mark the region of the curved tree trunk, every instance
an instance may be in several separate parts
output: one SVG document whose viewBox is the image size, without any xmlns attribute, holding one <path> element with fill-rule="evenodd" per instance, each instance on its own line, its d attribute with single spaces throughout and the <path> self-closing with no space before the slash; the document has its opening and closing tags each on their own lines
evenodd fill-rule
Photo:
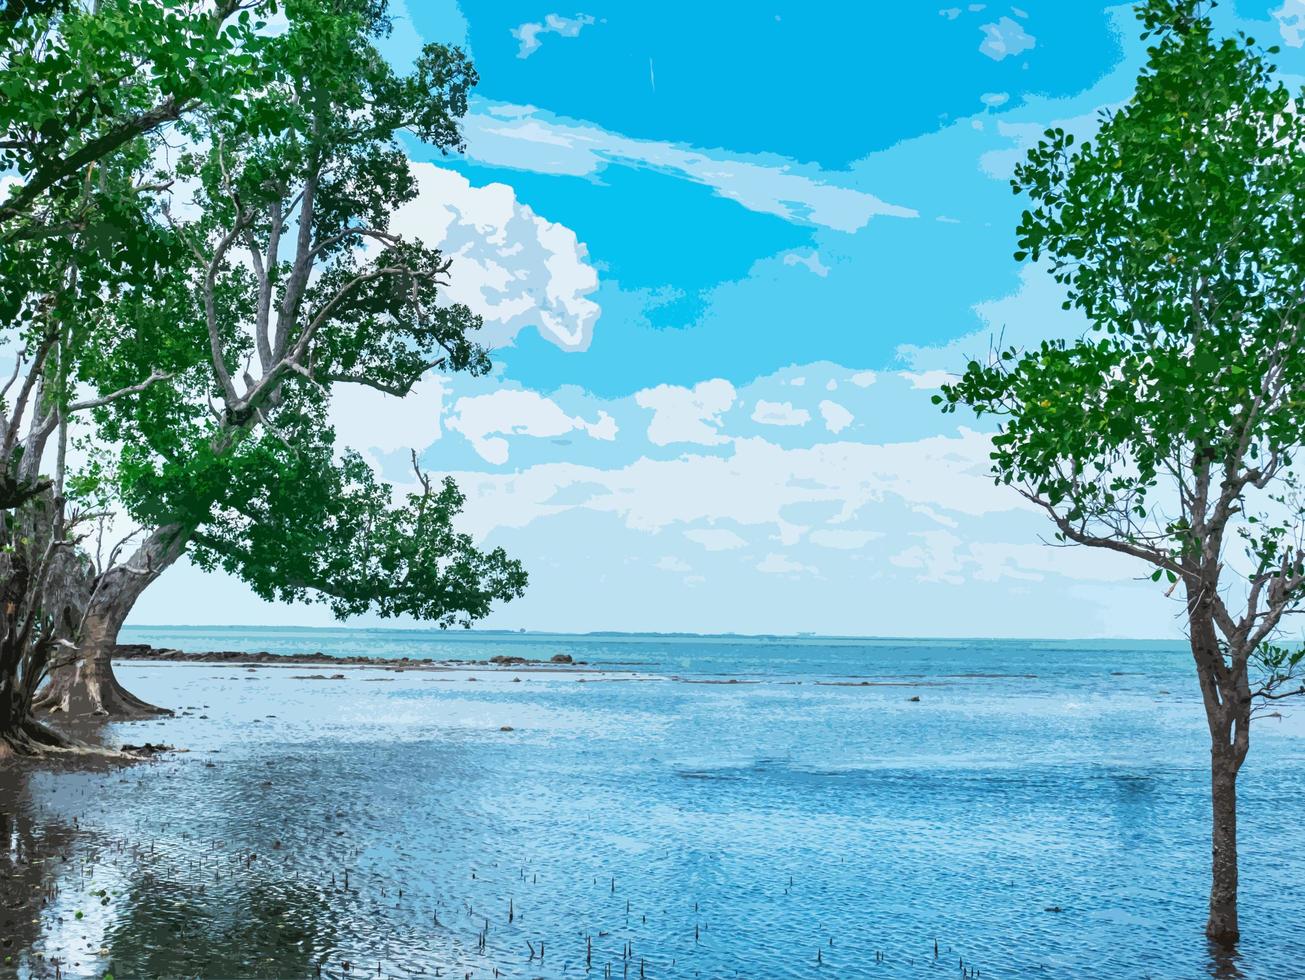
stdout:
<svg viewBox="0 0 1305 980">
<path fill-rule="evenodd" d="M 190 534 L 180 525 L 168 525 L 154 531 L 125 563 L 111 568 L 102 575 L 91 597 L 83 622 L 76 656 L 52 670 L 49 683 L 34 704 L 38 710 L 78 717 L 140 718 L 172 713 L 169 709 L 157 707 L 141 700 L 123 688 L 114 675 L 111 660 L 121 627 L 139 597 L 183 552 Z"/>
</svg>

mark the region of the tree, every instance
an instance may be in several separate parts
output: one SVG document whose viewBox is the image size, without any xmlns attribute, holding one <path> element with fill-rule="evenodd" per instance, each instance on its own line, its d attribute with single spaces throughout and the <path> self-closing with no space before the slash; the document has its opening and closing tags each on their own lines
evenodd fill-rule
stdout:
<svg viewBox="0 0 1305 980">
<path fill-rule="evenodd" d="M 993 442 L 993 474 L 1048 514 L 1061 542 L 1116 551 L 1146 563 L 1153 579 L 1185 598 L 1185 623 L 1211 738 L 1212 870 L 1207 936 L 1223 946 L 1238 941 L 1237 776 L 1249 749 L 1252 717 L 1267 702 L 1301 693 L 1302 651 L 1281 645 L 1282 619 L 1305 601 L 1305 509 L 1298 466 L 1305 401 L 1305 152 L 1305 117 L 1266 59 L 1250 37 L 1216 35 L 1208 4 L 1182 0 L 1149 0 L 1137 9 L 1151 47 L 1131 100 L 1119 110 L 1104 112 L 1097 135 L 1081 145 L 1061 129 L 1048 130 L 1016 170 L 1012 188 L 1032 199 L 1018 227 L 1018 260 L 1045 260 L 1068 294 L 1065 306 L 1083 311 L 1092 329 L 1076 342 L 1044 342 L 1034 351 L 1005 350 L 969 368 L 937 398 L 949 412 L 961 405 L 1002 418 Z"/>
<path fill-rule="evenodd" d="M 76 636 L 88 566 L 78 544 L 92 515 L 64 498 L 68 424 L 74 416 L 141 392 L 166 376 L 152 369 L 121 387 L 79 399 L 75 387 L 87 326 L 105 300 L 125 288 L 146 291 L 161 257 L 148 213 L 162 184 L 138 180 L 164 129 L 202 106 L 241 106 L 246 93 L 264 85 L 258 53 L 265 37 L 261 16 L 276 12 L 276 0 L 232 0 L 156 3 L 143 0 L 17 0 L 0 7 L 0 232 L 0 329 L 14 364 L 0 391 L 0 732 L 0 755 L 74 748 L 69 741 L 31 718 L 31 701 L 56 651 Z M 56 433 L 55 474 L 43 475 L 47 444 Z"/>
<path fill-rule="evenodd" d="M 310 589 L 329 597 L 338 610 L 356 612 L 374 602 L 384 614 L 414 613 L 445 623 L 482 617 L 491 599 L 519 595 L 525 575 L 500 551 L 480 555 L 449 523 L 462 502 L 454 489 L 425 489 L 394 508 L 380 503 L 390 489 L 362 478 L 355 458 L 331 475 L 314 434 L 323 431 L 321 413 L 335 386 L 358 383 L 401 397 L 431 369 L 487 371 L 489 357 L 470 337 L 481 323 L 466 307 L 438 301 L 451 265 L 438 252 L 389 232 L 389 215 L 417 192 L 410 164 L 396 137 L 405 130 L 444 150 L 461 148 L 459 124 L 477 74 L 460 50 L 428 44 L 411 75 L 398 76 L 373 43 L 389 28 L 384 4 L 368 0 L 289 0 L 284 7 L 289 26 L 261 48 L 274 80 L 238 111 L 206 111 L 178 127 L 190 140 L 177 172 L 195 188 L 187 212 L 170 218 L 171 229 L 191 254 L 169 274 L 174 299 L 163 306 L 126 303 L 115 311 L 127 329 L 161 314 L 178 322 L 176 344 L 201 356 L 163 385 L 100 412 L 101 435 L 123 448 L 112 472 L 133 517 L 149 529 L 131 557 L 99 575 L 85 617 L 78 658 L 55 674 L 40 706 L 59 711 L 130 716 L 158 711 L 120 688 L 110 660 L 121 625 L 143 591 L 197 541 L 200 560 L 229 567 L 267 594 L 299 597 Z M 110 388 L 138 370 L 144 351 L 98 364 L 96 386 Z M 283 485 L 311 459 L 320 473 L 294 494 Z M 350 543 L 344 531 L 365 521 L 373 533 Z M 352 554 L 364 564 L 322 566 L 326 557 Z M 290 501 L 318 509 L 301 512 L 285 509 Z M 277 547 L 266 546 L 270 528 L 278 529 Z M 312 533 L 295 533 L 320 517 Z"/>
<path fill-rule="evenodd" d="M 148 215 L 149 199 L 134 181 L 145 147 L 135 146 L 135 153 L 121 153 L 99 165 L 96 179 L 84 181 L 81 195 L 49 203 L 45 216 L 96 215 L 94 223 L 73 222 L 58 235 L 14 238 L 0 247 L 0 321 L 9 326 L 4 338 L 13 344 L 13 366 L 0 392 L 0 663 L 0 755 L 73 749 L 73 744 L 31 718 L 32 699 L 56 653 L 76 636 L 85 604 L 88 567 L 77 543 L 92 519 L 86 508 L 65 499 L 68 425 L 74 417 L 134 396 L 167 377 L 167 373 L 148 369 L 122 387 L 79 399 L 76 384 L 89 340 L 111 297 L 126 290 L 139 299 L 150 295 L 168 256 Z M 43 474 L 50 438 L 55 440 L 53 476 Z M 103 337 L 104 353 L 118 348 L 123 338 Z"/>
<path fill-rule="evenodd" d="M 12 171 L 19 177 L 6 197 L 0 197 L 0 240 L 62 233 L 86 220 L 90 212 L 66 213 L 52 221 L 48 209 L 79 195 L 88 169 L 203 106 L 236 106 L 263 82 L 259 57 L 266 17 L 277 12 L 277 0 L 230 0 L 157 3 L 146 0 L 100 0 L 88 6 L 75 0 L 16 0 L 0 8 L 0 172 Z"/>
<path fill-rule="evenodd" d="M 261 598 L 285 602 L 324 601 L 341 620 L 371 610 L 386 618 L 408 615 L 443 627 L 468 626 L 489 613 L 493 601 L 520 597 L 527 581 L 520 563 L 509 559 L 501 548 L 486 553 L 476 548 L 470 536 L 453 527 L 466 498 L 449 477 L 437 483 L 419 468 L 415 451 L 411 454 L 416 488 L 400 499 L 357 453 L 347 449 L 337 461 L 334 434 L 315 413 L 309 414 L 310 428 L 291 446 L 274 439 L 264 441 L 261 450 L 230 467 L 226 488 L 212 518 L 194 532 L 190 558 L 206 571 L 220 568 L 245 580 Z"/>
</svg>

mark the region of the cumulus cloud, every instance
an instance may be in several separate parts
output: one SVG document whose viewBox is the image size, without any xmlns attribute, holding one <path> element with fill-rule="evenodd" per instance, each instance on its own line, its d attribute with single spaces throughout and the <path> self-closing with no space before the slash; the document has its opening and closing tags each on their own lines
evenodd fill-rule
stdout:
<svg viewBox="0 0 1305 980">
<path fill-rule="evenodd" d="M 852 413 L 841 405 L 830 400 L 822 400 L 819 404 L 819 409 L 827 429 L 832 433 L 837 434 L 853 422 L 854 418 Z"/>
<path fill-rule="evenodd" d="M 1025 31 L 1022 25 L 1009 17 L 1002 16 L 997 22 L 980 25 L 980 29 L 985 35 L 978 49 L 987 57 L 999 61 L 1034 48 L 1037 39 Z"/>
<path fill-rule="evenodd" d="M 807 410 L 795 407 L 789 402 L 775 402 L 762 399 L 758 401 L 751 416 L 752 420 L 761 424 L 780 426 L 801 426 L 810 421 L 811 415 Z"/>
<path fill-rule="evenodd" d="M 574 431 L 583 431 L 593 438 L 606 441 L 614 440 L 618 430 L 615 420 L 606 412 L 600 412 L 595 422 L 567 415 L 555 402 L 532 391 L 502 389 L 489 394 L 459 398 L 453 407 L 453 412 L 446 422 L 447 429 L 459 432 L 469 440 L 477 453 L 485 460 L 496 465 L 507 462 L 509 447 L 502 435 L 521 435 L 535 437 L 555 437 Z"/>
<path fill-rule="evenodd" d="M 514 28 L 510 32 L 519 42 L 518 58 L 525 59 L 539 49 L 541 45 L 540 35 L 552 33 L 562 37 L 577 37 L 585 26 L 591 25 L 596 21 L 592 15 L 579 14 L 574 17 L 567 17 L 553 13 L 545 16 L 543 22 L 525 22 Z"/>
<path fill-rule="evenodd" d="M 586 123 L 557 119 L 532 106 L 494 104 L 478 99 L 464 123 L 469 156 L 480 163 L 553 174 L 594 175 L 613 163 L 667 173 L 701 184 L 753 211 L 776 215 L 789 221 L 854 233 L 876 216 L 918 217 L 917 210 L 886 202 L 869 193 L 835 184 L 825 172 L 793 162 L 700 150 L 669 142 L 633 139 Z"/>
<path fill-rule="evenodd" d="M 652 410 L 654 414 L 647 431 L 648 440 L 655 445 L 663 446 L 673 443 L 691 443 L 705 445 L 721 444 L 729 440 L 721 431 L 721 415 L 735 404 L 736 393 L 733 385 L 721 378 L 698 383 L 692 389 L 666 384 L 636 392 L 635 401 L 640 407 Z"/>
<path fill-rule="evenodd" d="M 877 378 L 876 372 L 872 371 L 861 371 L 852 375 L 850 379 L 854 385 L 863 388 L 867 388 L 876 382 Z"/>
<path fill-rule="evenodd" d="M 585 247 L 570 228 L 543 218 L 517 200 L 513 188 L 497 182 L 477 188 L 459 173 L 428 164 L 412 164 L 420 189 L 417 197 L 394 214 L 393 230 L 439 248 L 452 259 L 451 284 L 444 293 L 450 301 L 464 303 L 486 320 L 478 340 L 491 346 L 507 346 L 522 329 L 531 328 L 563 350 L 586 350 L 601 310 L 589 297 L 598 287 L 598 277 Z"/>
<path fill-rule="evenodd" d="M 1284 42 L 1289 46 L 1298 48 L 1305 45 L 1305 0 L 1284 0 L 1282 6 L 1272 11 L 1272 15 L 1278 23 L 1280 33 Z"/>
</svg>

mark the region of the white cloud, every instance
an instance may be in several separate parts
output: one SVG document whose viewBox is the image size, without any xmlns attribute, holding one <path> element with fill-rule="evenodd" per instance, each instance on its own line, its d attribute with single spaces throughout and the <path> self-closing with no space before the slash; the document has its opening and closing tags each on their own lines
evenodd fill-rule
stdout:
<svg viewBox="0 0 1305 980">
<path fill-rule="evenodd" d="M 593 438 L 605 441 L 614 441 L 618 430 L 615 420 L 608 413 L 600 411 L 597 421 L 591 423 L 582 418 L 569 416 L 555 402 L 532 391 L 501 389 L 488 394 L 459 398 L 453 407 L 453 413 L 446 422 L 447 429 L 462 433 L 481 457 L 493 464 L 504 464 L 508 458 L 508 443 L 500 435 L 521 435 L 545 438 L 559 436 L 572 431 L 584 431 Z"/>
<path fill-rule="evenodd" d="M 1278 22 L 1279 30 L 1283 40 L 1288 46 L 1299 48 L 1305 45 L 1305 0 L 1284 0 L 1282 6 L 1272 11 L 1272 15 Z"/>
<path fill-rule="evenodd" d="M 830 269 L 822 263 L 818 251 L 814 250 L 805 254 L 790 252 L 785 254 L 783 259 L 785 266 L 792 266 L 801 265 L 805 267 L 811 272 L 821 278 L 827 278 Z"/>
<path fill-rule="evenodd" d="M 493 104 L 478 99 L 464 124 L 470 158 L 482 163 L 554 174 L 591 175 L 614 163 L 672 174 L 703 185 L 753 211 L 776 215 L 792 222 L 817 225 L 847 232 L 860 230 L 875 216 L 919 217 L 914 209 L 888 203 L 871 194 L 828 182 L 825 172 L 789 161 L 778 163 L 712 151 L 705 151 L 667 142 L 635 139 L 604 130 L 591 124 L 550 118 L 532 106 Z"/>
<path fill-rule="evenodd" d="M 843 406 L 830 400 L 822 400 L 819 404 L 819 409 L 829 431 L 836 434 L 840 432 L 854 421 L 854 415 Z"/>
<path fill-rule="evenodd" d="M 1020 268 L 1020 284 L 1017 290 L 1009 295 L 975 304 L 972 311 L 984 326 L 938 347 L 923 347 L 907 344 L 897 347 L 898 357 L 922 376 L 931 375 L 938 371 L 960 372 L 971 358 L 984 361 L 997 349 L 1035 345 L 1044 339 L 1070 338 L 1084 334 L 1088 329 L 1088 323 L 1080 311 L 1065 311 L 1061 308 L 1064 298 L 1063 287 L 1056 283 L 1043 266 L 1028 264 Z"/>
<path fill-rule="evenodd" d="M 664 556 L 658 560 L 655 567 L 661 570 L 670 572 L 683 573 L 692 571 L 692 567 L 682 560 L 672 556 Z"/>
<path fill-rule="evenodd" d="M 365 386 L 353 384 L 337 384 L 332 388 L 329 419 L 340 445 L 367 454 L 372 450 L 387 453 L 410 449 L 424 449 L 440 439 L 440 421 L 446 389 L 445 378 L 432 373 L 423 377 L 405 398 L 399 399 Z M 384 419 L 384 424 L 377 425 L 377 419 Z"/>
<path fill-rule="evenodd" d="M 774 402 L 762 399 L 758 401 L 751 416 L 752 420 L 761 424 L 781 426 L 801 426 L 810 421 L 811 415 L 806 409 L 795 408 L 790 402 Z"/>
<path fill-rule="evenodd" d="M 930 370 L 919 372 L 904 371 L 899 373 L 902 378 L 910 382 L 913 389 L 922 390 L 939 389 L 942 385 L 956 380 L 956 372 L 944 370 Z"/>
<path fill-rule="evenodd" d="M 949 20 L 956 20 L 962 12 L 960 8 L 956 7 L 944 8 L 939 10 L 939 14 Z"/>
<path fill-rule="evenodd" d="M 565 350 L 586 350 L 601 309 L 588 296 L 598 288 L 598 275 L 589 261 L 587 250 L 570 228 L 543 218 L 516 199 L 514 189 L 498 182 L 475 188 L 460 173 L 417 162 L 412 165 L 419 187 L 418 197 L 395 212 L 393 231 L 441 249 L 453 261 L 446 296 L 452 302 L 463 302 L 486 320 L 478 340 L 491 346 L 509 345 L 520 330 L 533 326 L 546 339 Z"/>
<path fill-rule="evenodd" d="M 1036 43 L 1036 38 L 1025 31 L 1022 25 L 1008 17 L 1003 16 L 997 22 L 981 25 L 980 29 L 985 36 L 978 49 L 988 57 L 999 61 L 1034 48 Z"/>
<path fill-rule="evenodd" d="M 980 100 L 984 105 L 990 108 L 996 108 L 1006 103 L 1009 99 L 1009 94 L 1005 92 L 990 92 L 981 94 Z"/>
<path fill-rule="evenodd" d="M 814 567 L 794 561 L 776 553 L 770 553 L 755 567 L 758 571 L 769 574 L 800 574 L 804 573 L 817 574 L 818 570 Z"/>
<path fill-rule="evenodd" d="M 1140 566 L 1127 556 L 1098 549 L 1056 547 L 1038 543 L 1004 543 L 972 542 L 968 550 L 972 560 L 977 566 L 972 577 L 985 581 L 996 581 L 1005 578 L 1039 581 L 1049 574 L 1085 581 L 1124 582 L 1138 577 Z"/>
<path fill-rule="evenodd" d="M 743 538 L 734 532 L 727 529 L 703 528 L 687 530 L 683 533 L 686 538 L 700 545 L 708 551 L 717 551 L 732 550 L 744 547 L 747 543 Z"/>
<path fill-rule="evenodd" d="M 525 59 L 541 47 L 540 35 L 551 33 L 564 37 L 577 37 L 583 28 L 596 22 L 593 16 L 585 14 L 569 17 L 551 13 L 546 15 L 543 22 L 528 22 L 511 29 L 511 33 L 519 42 L 518 58 Z"/>
<path fill-rule="evenodd" d="M 841 550 L 855 550 L 865 547 L 869 542 L 884 537 L 881 532 L 871 531 L 821 528 L 813 531 L 808 538 L 811 543 L 824 547 Z"/>
<path fill-rule="evenodd" d="M 466 527 L 478 537 L 500 527 L 523 527 L 542 517 L 576 507 L 617 514 L 634 531 L 657 531 L 676 524 L 695 525 L 725 518 L 738 525 L 780 528 L 787 524 L 782 512 L 796 504 L 816 503 L 832 506 L 831 524 L 852 522 L 865 507 L 892 499 L 968 517 L 1033 509 L 1017 493 L 994 483 L 990 475 L 990 436 L 962 428 L 956 436 L 937 436 L 906 443 L 872 444 L 848 442 L 821 443 L 806 449 L 786 449 L 760 438 L 736 438 L 728 455 L 685 455 L 671 461 L 643 458 L 617 470 L 567 463 L 541 463 L 511 474 L 453 473 L 467 494 Z M 582 504 L 555 504 L 559 491 L 575 484 L 600 486 L 604 492 L 588 495 Z"/>
<path fill-rule="evenodd" d="M 875 383 L 877 379 L 877 374 L 873 371 L 862 371 L 852 375 L 850 379 L 854 385 L 863 388 L 867 388 Z"/>
<path fill-rule="evenodd" d="M 662 446 L 674 443 L 688 443 L 712 445 L 728 442 L 728 438 L 721 432 L 721 414 L 731 408 L 736 398 L 735 388 L 722 378 L 697 383 L 692 389 L 664 384 L 637 392 L 633 398 L 640 407 L 651 409 L 654 414 L 647 431 L 648 440 L 655 445 Z"/>
<path fill-rule="evenodd" d="M 10 194 L 22 186 L 22 182 L 21 178 L 14 174 L 5 174 L 0 176 L 0 203 L 6 201 Z"/>
<path fill-rule="evenodd" d="M 953 585 L 963 584 L 964 579 L 960 573 L 963 566 L 957 554 L 961 539 L 947 531 L 918 532 L 912 536 L 922 540 L 923 544 L 908 548 L 890 558 L 891 563 L 900 567 L 919 570 L 919 580 L 929 582 L 940 582 Z"/>
</svg>

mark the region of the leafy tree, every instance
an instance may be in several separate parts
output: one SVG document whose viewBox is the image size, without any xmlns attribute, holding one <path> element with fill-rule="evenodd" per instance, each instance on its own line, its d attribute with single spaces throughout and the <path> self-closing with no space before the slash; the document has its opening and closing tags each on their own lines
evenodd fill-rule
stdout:
<svg viewBox="0 0 1305 980">
<path fill-rule="evenodd" d="M 266 18 L 277 11 L 277 0 L 182 0 L 160 4 L 151 0 L 98 0 L 93 5 L 70 0 L 17 0 L 0 8 L 0 170 L 19 175 L 8 195 L 0 199 L 0 239 L 63 232 L 87 219 L 89 211 L 64 212 L 54 221 L 50 211 L 79 197 L 88 169 L 204 105 L 234 112 L 264 79 L 259 55 Z"/>
<path fill-rule="evenodd" d="M 415 489 L 397 501 L 393 487 L 377 479 L 371 467 L 356 452 L 346 450 L 337 461 L 333 432 L 313 415 L 313 425 L 290 447 L 276 439 L 264 440 L 259 449 L 231 467 L 222 498 L 209 521 L 195 531 L 190 558 L 206 571 L 219 568 L 244 579 L 261 598 L 285 602 L 324 601 L 340 619 L 373 610 L 383 617 L 409 616 L 444 627 L 468 626 L 489 613 L 493 600 L 520 596 L 527 580 L 523 569 L 500 549 L 482 553 L 453 523 L 466 499 L 451 478 L 437 483 L 419 469 L 414 451 Z"/>
<path fill-rule="evenodd" d="M 150 369 L 116 389 L 102 388 L 91 397 L 80 399 L 75 386 L 87 332 L 106 300 L 129 288 L 146 293 L 166 255 L 149 214 L 161 185 L 141 178 L 164 129 L 200 107 L 240 107 L 246 93 L 261 88 L 262 17 L 277 10 L 275 0 L 232 0 L 156 3 L 149 0 L 15 0 L 0 7 L 0 238 L 0 333 L 12 363 L 0 388 L 0 726 L 0 755 L 70 747 L 66 740 L 31 719 L 31 701 L 56 649 L 77 631 L 79 585 L 88 569 L 77 545 L 90 515 L 64 499 L 67 424 L 75 415 L 138 394 L 165 376 Z M 48 441 L 58 434 L 54 476 L 41 475 Z"/>
<path fill-rule="evenodd" d="M 439 253 L 389 232 L 390 214 L 416 194 L 415 179 L 397 136 L 404 130 L 446 150 L 461 148 L 459 126 L 476 73 L 460 50 L 428 45 L 410 75 L 398 76 L 376 50 L 375 40 L 388 29 L 384 4 L 368 0 L 287 0 L 287 29 L 265 42 L 260 53 L 273 79 L 240 112 L 202 112 L 178 127 L 190 140 L 177 168 L 194 196 L 168 222 L 190 255 L 167 274 L 170 300 L 125 298 L 103 322 L 104 331 L 155 336 L 141 325 L 161 319 L 175 324 L 168 348 L 193 359 L 164 383 L 100 411 L 101 437 L 122 448 L 111 468 L 116 491 L 148 532 L 128 560 L 99 574 L 86 612 L 77 662 L 57 672 L 41 705 L 59 711 L 130 715 L 156 711 L 120 688 L 109 661 L 120 627 L 140 594 L 194 543 L 201 564 L 224 566 L 249 580 L 261 594 L 293 599 L 317 592 L 346 614 L 374 605 L 383 615 L 414 614 L 446 624 L 483 617 L 491 601 L 520 594 L 525 574 L 500 551 L 481 554 L 450 525 L 462 502 L 455 489 L 424 484 L 424 491 L 396 504 L 354 456 L 336 462 L 322 414 L 335 386 L 356 383 L 401 397 L 430 369 L 487 371 L 489 357 L 471 338 L 481 321 L 463 306 L 439 302 L 451 266 Z M 120 343 L 109 358 L 84 360 L 94 387 L 113 389 L 157 355 L 146 346 L 128 351 Z"/>
<path fill-rule="evenodd" d="M 1302 651 L 1281 645 L 1282 619 L 1305 601 L 1305 513 L 1297 461 L 1305 434 L 1301 421 L 1305 395 L 1305 194 L 1305 123 L 1300 102 L 1280 82 L 1251 37 L 1217 35 L 1208 4 L 1182 0 L 1147 0 L 1137 10 L 1151 48 L 1129 103 L 1103 115 L 1098 134 L 1083 144 L 1061 129 L 1048 130 L 1015 173 L 1013 187 L 1032 201 L 1019 224 L 1017 260 L 1045 260 L 1069 296 L 1065 305 L 1086 313 L 1092 330 L 1076 342 L 1045 342 L 1032 351 L 1003 350 L 983 364 L 977 361 L 938 398 L 949 412 L 961 405 L 1002 418 L 992 454 L 995 475 L 1047 513 L 1061 541 L 1128 554 L 1151 568 L 1151 579 L 1184 598 L 1188 636 L 1211 738 L 1213 868 L 1207 935 L 1221 945 L 1238 941 L 1237 776 L 1250 747 L 1251 719 L 1269 701 L 1305 692 L 1300 676 Z"/>
</svg>

